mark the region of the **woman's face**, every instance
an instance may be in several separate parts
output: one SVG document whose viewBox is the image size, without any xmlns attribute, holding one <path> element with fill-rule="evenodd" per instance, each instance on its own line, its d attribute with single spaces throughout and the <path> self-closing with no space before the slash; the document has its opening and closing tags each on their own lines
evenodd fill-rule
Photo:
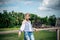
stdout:
<svg viewBox="0 0 60 40">
<path fill-rule="evenodd" d="M 30 14 L 27 14 L 25 17 L 25 19 L 29 20 L 30 18 Z"/>
</svg>

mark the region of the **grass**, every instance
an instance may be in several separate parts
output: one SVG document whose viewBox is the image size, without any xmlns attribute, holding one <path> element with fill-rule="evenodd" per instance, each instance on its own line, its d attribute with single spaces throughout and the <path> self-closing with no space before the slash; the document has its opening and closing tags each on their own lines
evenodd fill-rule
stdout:
<svg viewBox="0 0 60 40">
<path fill-rule="evenodd" d="M 34 32 L 34 34 L 35 40 L 56 40 L 56 32 L 54 31 L 50 32 L 52 31 L 37 31 L 39 32 Z M 18 38 L 18 34 L 16 33 L 11 33 L 9 34 L 0 34 L 0 40 L 23 40 L 24 39 L 23 32 L 21 36 L 21 37 Z"/>
<path fill-rule="evenodd" d="M 8 31 L 15 30 L 19 30 L 19 28 L 0 28 L 0 31 Z"/>
</svg>

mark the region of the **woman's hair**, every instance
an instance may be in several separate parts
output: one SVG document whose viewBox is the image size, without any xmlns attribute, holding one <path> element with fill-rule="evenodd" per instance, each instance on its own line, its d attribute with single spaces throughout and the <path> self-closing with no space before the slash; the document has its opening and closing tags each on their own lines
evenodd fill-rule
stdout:
<svg viewBox="0 0 60 40">
<path fill-rule="evenodd" d="M 31 16 L 29 15 L 31 14 L 27 13 L 23 16 L 26 17 L 24 16 L 28 15 Z"/>
</svg>

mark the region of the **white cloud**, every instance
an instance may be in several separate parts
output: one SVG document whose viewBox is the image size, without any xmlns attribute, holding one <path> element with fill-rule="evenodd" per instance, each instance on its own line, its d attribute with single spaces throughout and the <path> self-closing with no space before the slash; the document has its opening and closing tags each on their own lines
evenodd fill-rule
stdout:
<svg viewBox="0 0 60 40">
<path fill-rule="evenodd" d="M 46 10 L 48 8 L 44 7 L 39 7 L 38 9 L 42 10 Z"/>
<path fill-rule="evenodd" d="M 33 1 L 29 1 L 29 0 L 28 1 L 20 0 L 4 0 L 2 1 L 0 0 L 0 5 L 8 4 L 12 4 L 16 3 L 19 4 L 21 2 L 27 5 L 29 5 L 33 3 Z"/>
<path fill-rule="evenodd" d="M 24 1 L 24 4 L 28 5 L 34 3 L 31 1 Z"/>
<path fill-rule="evenodd" d="M 21 1 L 22 0 L 0 0 L 0 5 L 4 4 L 8 4 L 11 3 L 11 4 L 15 2 L 17 2 L 17 3 Z"/>
<path fill-rule="evenodd" d="M 11 11 L 15 10 L 13 11 L 19 11 L 19 7 L 17 6 L 13 6 L 9 7 L 1 7 L 0 9 L 1 13 L 3 10 L 7 10 Z"/>
<path fill-rule="evenodd" d="M 42 6 L 44 6 L 48 5 L 50 0 L 44 0 L 42 4 Z"/>
<path fill-rule="evenodd" d="M 55 9 L 45 7 L 43 6 L 37 8 L 42 11 L 54 10 Z"/>
<path fill-rule="evenodd" d="M 45 7 L 49 4 L 49 0 L 43 0 L 42 5 L 39 7 L 37 8 L 40 10 L 48 10 L 50 8 Z"/>
<path fill-rule="evenodd" d="M 59 4 L 60 6 L 60 0 L 43 0 L 42 5 L 39 7 L 37 8 L 40 10 L 50 10 L 59 9 L 60 8 Z"/>
</svg>

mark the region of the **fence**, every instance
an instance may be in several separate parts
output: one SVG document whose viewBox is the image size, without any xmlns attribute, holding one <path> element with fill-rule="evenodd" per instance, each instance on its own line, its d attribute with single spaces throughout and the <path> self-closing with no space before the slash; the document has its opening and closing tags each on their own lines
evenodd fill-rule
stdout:
<svg viewBox="0 0 60 40">
<path fill-rule="evenodd" d="M 59 34 L 60 35 L 59 31 L 60 33 L 60 27 L 55 27 L 53 28 L 46 28 L 36 29 L 37 31 L 44 30 L 56 30 L 57 34 L 57 40 L 60 40 L 59 38 L 60 38 Z"/>
</svg>

